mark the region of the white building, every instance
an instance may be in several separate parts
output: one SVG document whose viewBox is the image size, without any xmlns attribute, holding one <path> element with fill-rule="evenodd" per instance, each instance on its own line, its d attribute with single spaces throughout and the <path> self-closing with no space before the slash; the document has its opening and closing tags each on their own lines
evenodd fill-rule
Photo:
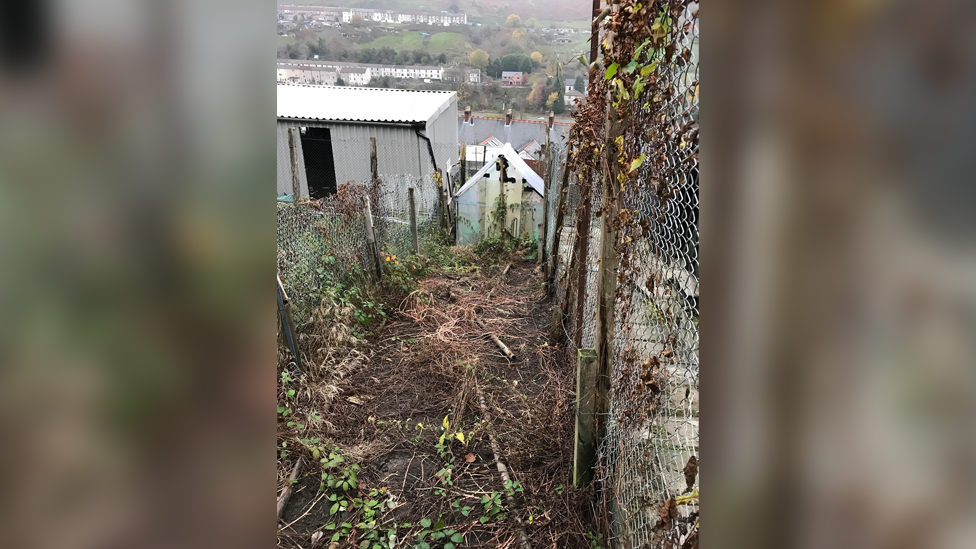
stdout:
<svg viewBox="0 0 976 549">
<path fill-rule="evenodd" d="M 345 83 L 349 85 L 367 85 L 372 78 L 390 77 L 400 79 L 415 79 L 444 80 L 444 68 L 435 66 L 409 66 L 366 64 L 316 60 L 301 60 L 279 59 L 277 63 L 280 76 L 282 69 L 323 70 L 330 70 L 339 73 Z M 353 73 L 355 70 L 354 84 L 345 76 Z M 296 80 L 302 83 L 314 83 L 310 81 Z M 367 71 L 368 76 L 361 75 L 363 70 Z M 287 81 L 279 76 L 278 81 Z"/>
</svg>

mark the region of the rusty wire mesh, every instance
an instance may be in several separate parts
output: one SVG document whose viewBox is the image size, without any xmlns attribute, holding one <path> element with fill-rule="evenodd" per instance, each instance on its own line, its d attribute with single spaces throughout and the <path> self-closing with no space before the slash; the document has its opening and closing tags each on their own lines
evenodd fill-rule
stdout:
<svg viewBox="0 0 976 549">
<path fill-rule="evenodd" d="M 603 41 L 604 65 L 624 75 L 615 79 L 611 73 L 589 89 L 591 98 L 574 128 L 575 146 L 601 143 L 614 129 L 603 125 L 617 112 L 626 112 L 622 140 L 601 150 L 601 159 L 576 158 L 566 194 L 566 213 L 559 243 L 553 288 L 557 308 L 565 308 L 562 325 L 567 343 L 565 361 L 575 366 L 577 349 L 594 347 L 602 215 L 607 215 L 617 235 L 614 245 L 618 261 L 610 368 L 610 411 L 600 420 L 605 430 L 599 445 L 597 480 L 610 524 L 608 541 L 615 547 L 697 547 L 699 438 L 698 235 L 698 2 L 660 0 L 643 7 L 643 15 L 634 14 L 634 2 L 622 0 L 604 24 L 603 35 L 612 34 L 613 41 Z M 617 161 L 625 175 L 616 177 L 626 190 L 604 209 L 601 199 L 605 181 L 617 175 L 609 168 Z M 589 207 L 588 247 L 579 258 L 580 242 L 573 246 L 585 208 Z M 643 91 L 633 88 L 641 67 L 648 67 Z M 625 73 L 629 60 L 635 59 L 638 68 Z M 577 277 L 582 261 L 584 278 Z"/>
</svg>

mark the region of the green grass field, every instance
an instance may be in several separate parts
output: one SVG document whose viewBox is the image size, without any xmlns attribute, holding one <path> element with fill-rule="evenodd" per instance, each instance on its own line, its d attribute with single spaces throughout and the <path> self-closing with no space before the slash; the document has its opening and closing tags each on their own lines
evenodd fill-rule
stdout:
<svg viewBox="0 0 976 549">
<path fill-rule="evenodd" d="M 389 47 L 397 51 L 423 49 L 423 37 L 417 32 L 404 32 L 401 34 L 396 34 L 383 36 L 374 40 L 361 44 L 359 49 Z"/>
<path fill-rule="evenodd" d="M 465 36 L 461 34 L 453 32 L 441 32 L 432 35 L 429 40 L 428 45 L 428 51 L 433 55 L 438 55 L 442 53 L 449 54 L 453 53 L 458 54 L 468 53 L 470 50 Z"/>
</svg>

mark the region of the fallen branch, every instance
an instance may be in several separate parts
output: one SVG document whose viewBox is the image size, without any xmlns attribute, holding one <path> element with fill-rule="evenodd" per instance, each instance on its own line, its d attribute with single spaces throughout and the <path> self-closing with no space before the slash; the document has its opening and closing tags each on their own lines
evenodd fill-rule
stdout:
<svg viewBox="0 0 976 549">
<path fill-rule="evenodd" d="M 298 474 L 304 459 L 300 456 L 296 462 L 290 475 L 287 483 L 277 501 L 277 519 L 280 520 L 288 502 L 294 491 L 293 487 L 297 479 Z"/>
<path fill-rule="evenodd" d="M 508 469 L 501 457 L 500 445 L 492 432 L 489 429 L 488 434 L 490 443 L 498 470 L 503 480 L 504 486 L 512 486 L 511 478 L 509 474 Z M 518 525 L 518 532 L 523 549 L 531 549 L 521 518 L 516 515 L 515 518 Z M 479 405 L 483 416 L 486 420 L 488 416 L 487 406 L 482 392 L 479 386 L 475 380 L 475 387 L 478 395 Z M 514 497 L 510 491 L 505 491 L 507 500 L 510 508 L 514 509 L 515 505 Z"/>
<path fill-rule="evenodd" d="M 475 319 L 475 321 L 479 327 L 483 329 L 487 334 L 505 355 L 509 358 L 514 358 L 514 354 L 498 337 L 493 334 L 488 332 L 486 325 L 479 319 Z"/>
<path fill-rule="evenodd" d="M 502 272 L 502 276 L 505 276 L 510 269 L 511 269 L 512 265 L 513 264 L 509 263 Z"/>
</svg>

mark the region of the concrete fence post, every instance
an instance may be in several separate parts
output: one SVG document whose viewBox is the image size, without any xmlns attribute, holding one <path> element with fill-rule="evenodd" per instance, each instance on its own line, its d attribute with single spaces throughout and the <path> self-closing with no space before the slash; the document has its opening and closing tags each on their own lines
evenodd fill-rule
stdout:
<svg viewBox="0 0 976 549">
<path fill-rule="evenodd" d="M 583 348 L 578 351 L 576 386 L 576 407 L 575 430 L 573 476 L 573 483 L 576 488 L 584 488 L 592 479 L 596 456 L 596 417 L 595 413 L 596 369 L 596 353 L 594 349 Z"/>
</svg>

